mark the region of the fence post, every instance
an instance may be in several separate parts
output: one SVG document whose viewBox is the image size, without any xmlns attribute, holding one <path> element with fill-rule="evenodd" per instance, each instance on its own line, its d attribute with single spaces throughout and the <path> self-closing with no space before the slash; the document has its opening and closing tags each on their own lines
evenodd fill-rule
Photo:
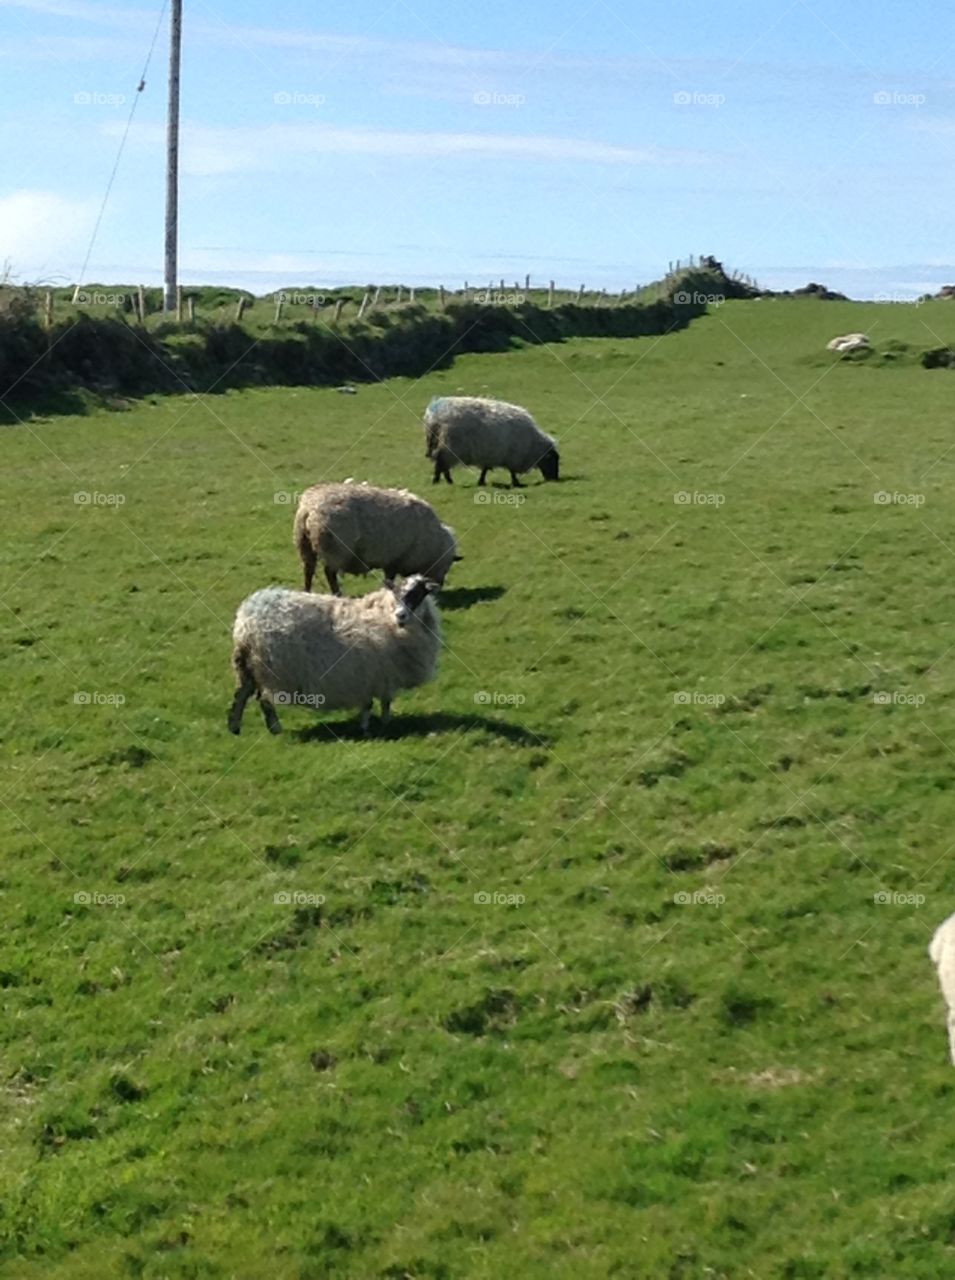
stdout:
<svg viewBox="0 0 955 1280">
<path fill-rule="evenodd" d="M 443 285 L 439 285 L 439 306 L 442 311 L 445 307 L 445 291 Z"/>
<path fill-rule="evenodd" d="M 555 291 L 555 284 L 554 280 L 550 280 L 548 294 L 548 308 L 553 308 Z"/>
<path fill-rule="evenodd" d="M 183 310 L 182 305 L 183 300 L 182 287 L 181 285 L 177 285 L 176 290 L 176 322 L 181 323 L 183 318 L 182 313 Z"/>
<path fill-rule="evenodd" d="M 194 323 L 195 317 L 195 299 L 194 295 L 188 295 L 186 299 L 187 309 L 187 319 L 190 324 Z"/>
<path fill-rule="evenodd" d="M 332 323 L 337 325 L 339 322 L 344 304 L 344 298 L 339 297 L 336 301 L 332 321 Z"/>
<path fill-rule="evenodd" d="M 527 273 L 525 277 L 525 286 L 524 284 L 525 291 L 530 291 L 530 273 Z"/>
<path fill-rule="evenodd" d="M 369 302 L 370 296 L 369 292 L 366 291 L 361 302 L 358 313 L 358 319 L 362 318 Z"/>
<path fill-rule="evenodd" d="M 372 308 L 377 307 L 378 305 L 381 292 L 381 286 L 377 286 L 374 293 L 373 299 L 371 304 Z"/>
<path fill-rule="evenodd" d="M 401 304 L 403 295 L 402 285 L 399 284 L 397 287 L 396 304 Z"/>
<path fill-rule="evenodd" d="M 281 294 L 277 296 L 275 308 L 274 323 L 278 324 L 281 320 L 284 301 Z"/>
<path fill-rule="evenodd" d="M 415 287 L 411 286 L 409 289 L 409 303 L 413 304 L 415 301 Z"/>
<path fill-rule="evenodd" d="M 53 322 L 53 291 L 48 289 L 45 294 L 44 308 L 45 324 L 47 329 L 52 328 Z"/>
<path fill-rule="evenodd" d="M 146 312 L 145 291 L 144 286 L 140 285 L 137 290 L 137 307 L 138 317 L 141 324 L 145 323 Z"/>
<path fill-rule="evenodd" d="M 582 282 L 579 289 L 576 297 L 576 301 L 578 304 L 581 303 L 585 290 L 585 286 Z"/>
</svg>

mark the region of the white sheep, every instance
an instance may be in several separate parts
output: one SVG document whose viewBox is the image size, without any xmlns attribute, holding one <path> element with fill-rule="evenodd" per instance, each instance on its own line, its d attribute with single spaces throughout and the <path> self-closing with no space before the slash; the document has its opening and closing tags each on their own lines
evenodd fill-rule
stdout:
<svg viewBox="0 0 955 1280">
<path fill-rule="evenodd" d="M 454 561 L 459 560 L 453 529 L 442 523 L 430 504 L 406 490 L 381 488 L 346 482 L 342 484 L 318 484 L 303 492 L 295 516 L 293 538 L 304 568 L 304 590 L 310 592 L 317 562 L 321 561 L 332 594 L 340 595 L 338 573 L 363 574 L 374 568 L 384 569 L 386 586 L 398 575 L 422 574 L 442 585 Z"/>
<path fill-rule="evenodd" d="M 520 406 L 489 398 L 452 396 L 432 399 L 425 413 L 426 456 L 434 461 L 433 483 L 439 483 L 442 476 L 451 484 L 451 468 L 459 463 L 481 468 L 478 484 L 484 486 L 488 470 L 499 467 L 509 470 L 513 487 L 520 487 L 520 475 L 537 466 L 546 480 L 557 480 L 559 476 L 559 456 L 555 440 L 540 429 L 530 413 Z"/>
<path fill-rule="evenodd" d="M 438 589 L 435 582 L 417 574 L 404 581 L 400 588 L 390 587 L 359 597 L 334 597 L 272 587 L 256 591 L 239 605 L 234 626 L 232 663 L 238 685 L 228 719 L 229 731 L 239 734 L 245 704 L 254 692 L 259 699 L 267 727 L 273 734 L 282 731 L 273 705 L 304 705 L 323 710 L 351 707 L 361 707 L 360 729 L 367 734 L 373 699 L 380 699 L 382 724 L 390 719 L 390 703 L 398 691 L 426 683 L 435 676 L 441 639 L 439 615 L 430 595 Z"/>
<path fill-rule="evenodd" d="M 949 1035 L 950 1057 L 955 1065 L 955 914 L 945 920 L 936 930 L 929 947 L 929 955 L 936 968 L 940 987 L 948 1008 L 947 1026 Z"/>
<path fill-rule="evenodd" d="M 844 353 L 870 347 L 870 339 L 864 333 L 851 333 L 833 338 L 827 344 L 827 350 Z"/>
</svg>

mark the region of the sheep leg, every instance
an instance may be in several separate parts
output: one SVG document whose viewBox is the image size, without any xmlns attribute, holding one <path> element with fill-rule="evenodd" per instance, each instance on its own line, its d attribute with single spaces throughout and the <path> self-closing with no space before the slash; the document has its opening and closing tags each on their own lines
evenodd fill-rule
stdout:
<svg viewBox="0 0 955 1280">
<path fill-rule="evenodd" d="M 486 481 L 487 471 L 488 473 L 489 468 L 484 468 L 481 472 L 479 478 L 477 482 L 478 486 L 484 486 Z"/>
<path fill-rule="evenodd" d="M 369 729 L 369 723 L 373 705 L 370 700 L 366 705 L 362 707 L 359 724 L 360 730 L 362 734 L 367 736 Z"/>
<path fill-rule="evenodd" d="M 383 697 L 380 701 L 380 716 L 382 725 L 387 725 L 391 719 L 391 700 Z"/>
<path fill-rule="evenodd" d="M 326 565 L 324 570 L 326 578 L 332 594 L 340 597 L 342 593 L 340 588 L 337 571 Z"/>
<path fill-rule="evenodd" d="M 310 593 L 317 562 L 317 557 L 310 547 L 302 549 L 302 555 L 304 574 L 304 591 Z"/>
<path fill-rule="evenodd" d="M 281 726 L 272 701 L 271 697 L 265 694 L 260 692 L 259 697 L 261 707 L 266 725 L 270 733 L 275 734 L 281 733 Z"/>
<path fill-rule="evenodd" d="M 510 473 L 513 488 L 518 488 L 525 487 L 520 480 L 517 474 L 511 469 Z"/>
<path fill-rule="evenodd" d="M 245 706 L 249 698 L 256 690 L 255 681 L 247 671 L 243 676 L 240 684 L 236 691 L 228 718 L 228 727 L 230 732 L 237 735 L 241 732 L 241 723 Z"/>
</svg>

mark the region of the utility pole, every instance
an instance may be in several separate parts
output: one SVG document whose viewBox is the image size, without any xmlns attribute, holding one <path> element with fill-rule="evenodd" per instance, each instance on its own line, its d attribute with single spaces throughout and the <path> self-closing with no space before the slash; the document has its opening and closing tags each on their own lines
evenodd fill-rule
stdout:
<svg viewBox="0 0 955 1280">
<path fill-rule="evenodd" d="M 178 174 L 182 0 L 172 0 L 171 11 L 169 75 L 167 119 L 167 153 L 164 275 L 164 310 L 168 312 L 176 310 L 178 275 Z"/>
</svg>

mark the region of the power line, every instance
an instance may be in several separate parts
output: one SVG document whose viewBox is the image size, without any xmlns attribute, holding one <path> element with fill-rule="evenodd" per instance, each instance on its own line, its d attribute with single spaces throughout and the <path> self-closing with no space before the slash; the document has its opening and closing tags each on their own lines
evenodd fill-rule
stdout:
<svg viewBox="0 0 955 1280">
<path fill-rule="evenodd" d="M 78 279 L 74 294 L 74 300 L 84 280 L 96 239 L 127 140 L 140 97 L 146 85 L 146 77 L 151 59 L 156 45 L 168 2 L 164 0 L 133 101 L 119 145 L 116 157 L 107 184 L 102 202 L 93 228 L 89 244 Z"/>
</svg>

